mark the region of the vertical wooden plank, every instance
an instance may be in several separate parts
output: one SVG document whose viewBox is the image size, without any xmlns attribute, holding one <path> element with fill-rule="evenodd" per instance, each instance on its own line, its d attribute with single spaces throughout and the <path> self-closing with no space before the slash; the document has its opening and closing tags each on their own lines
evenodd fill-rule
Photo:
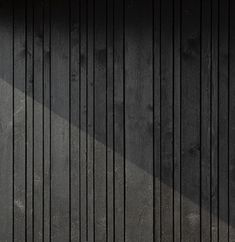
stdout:
<svg viewBox="0 0 235 242">
<path fill-rule="evenodd" d="M 201 51 L 200 40 L 201 33 L 200 32 L 200 1 L 189 0 L 189 1 L 182 0 L 182 50 L 181 82 L 182 86 L 181 101 L 182 106 L 181 111 L 181 134 L 182 140 L 181 155 L 182 153 L 181 162 L 181 176 L 182 182 L 181 186 L 182 206 L 182 241 L 200 241 L 200 150 L 201 152 L 200 143 L 200 88 L 201 84 L 200 65 L 200 55 Z"/>
<path fill-rule="evenodd" d="M 50 109 L 50 94 L 51 90 L 50 88 L 51 84 L 50 73 L 50 62 L 51 58 L 50 41 L 50 1 L 44 1 L 44 11 L 43 15 L 44 19 L 43 34 L 43 53 L 44 51 L 43 60 L 44 67 L 43 72 L 44 76 L 43 77 L 43 121 L 44 125 L 43 130 L 43 160 L 44 164 L 43 169 L 44 167 L 43 195 L 44 201 L 43 200 L 44 205 L 43 214 L 43 241 L 50 241 L 50 198 L 51 200 L 50 187 L 51 161 L 50 156 L 51 152 L 50 147 L 50 135 L 51 131 L 50 124 L 50 116 L 51 118 Z"/>
<path fill-rule="evenodd" d="M 210 241 L 210 190 L 210 184 L 211 161 L 210 146 L 211 142 L 210 138 L 211 134 L 211 130 L 210 126 L 211 122 L 211 1 L 202 2 L 201 11 L 201 27 L 202 25 L 201 34 L 201 54 L 202 52 L 201 59 L 201 187 L 201 241 Z"/>
<path fill-rule="evenodd" d="M 80 66 L 79 68 L 80 62 L 80 6 L 79 1 L 71 1 L 71 54 L 70 58 L 71 62 L 71 94 L 70 98 L 71 106 L 71 126 L 71 151 L 71 241 L 79 241 L 80 236 L 79 213 L 80 206 L 79 185 L 79 176 L 80 172 L 79 167 L 79 135 L 80 130 L 79 113 L 80 102 L 79 84 L 80 78 L 79 74 Z"/>
<path fill-rule="evenodd" d="M 211 214 L 212 218 L 211 219 L 211 241 L 218 241 L 218 43 L 218 0 L 214 0 L 216 1 L 212 1 L 211 12 L 212 10 L 212 27 L 211 25 L 212 31 L 212 72 L 211 95 L 211 110 L 212 114 L 211 127 Z"/>
<path fill-rule="evenodd" d="M 95 212 L 95 241 L 106 241 L 106 217 L 107 210 L 106 195 L 106 163 L 107 159 L 106 154 L 106 146 L 107 142 L 106 137 L 106 83 L 107 80 L 106 75 L 106 66 L 107 62 L 106 53 L 106 0 L 102 0 L 98 2 L 95 1 L 95 14 L 94 12 L 95 20 L 95 67 L 95 71 L 94 75 L 95 81 L 94 85 L 95 89 L 95 117 L 94 122 L 95 128 L 94 132 L 95 132 L 95 171 Z"/>
<path fill-rule="evenodd" d="M 161 106 L 161 171 L 161 230 L 161 241 L 173 241 L 173 33 L 173 2 L 170 0 L 162 1 L 161 6 L 161 64 L 161 98 L 160 102 Z"/>
<path fill-rule="evenodd" d="M 125 183 L 124 182 L 125 167 L 124 166 L 124 101 L 124 88 L 123 84 L 124 82 L 123 78 L 124 64 L 124 52 L 123 37 L 124 39 L 123 30 L 123 24 L 124 10 L 123 1 L 114 0 L 114 61 L 114 171 L 115 169 L 114 178 L 114 191 L 115 189 L 114 198 L 114 235 L 115 241 L 119 242 L 124 241 L 125 224 L 124 197 L 125 197 L 124 190 Z"/>
<path fill-rule="evenodd" d="M 114 108 L 114 52 L 114 21 L 114 2 L 114 0 L 107 1 L 107 44 L 106 42 L 107 48 L 107 83 L 106 104 L 106 108 L 107 116 L 106 114 L 107 130 L 107 172 L 106 176 L 107 190 L 107 241 L 114 241 L 114 195 L 114 175 L 115 171 L 114 164 Z"/>
<path fill-rule="evenodd" d="M 87 0 L 81 0 L 80 19 L 80 41 L 81 39 L 80 48 L 80 53 L 81 57 L 80 66 L 80 123 L 81 121 L 80 128 L 80 159 L 79 157 L 80 163 L 80 189 L 81 202 L 80 206 L 81 210 L 80 217 L 80 228 L 81 232 L 80 241 L 87 241 L 87 195 L 87 155 L 87 121 Z"/>
<path fill-rule="evenodd" d="M 152 4 L 148 1 L 143 4 L 139 0 L 134 3 L 130 0 L 125 0 L 125 38 L 124 91 L 125 95 L 124 99 L 125 109 L 125 145 L 124 156 L 126 167 L 126 189 L 125 193 L 126 201 L 125 200 L 126 241 L 153 241 L 153 195 L 152 191 L 153 187 L 153 173 L 152 169 L 153 165 L 153 109 L 152 86 Z"/>
<path fill-rule="evenodd" d="M 174 241 L 181 241 L 180 233 L 181 229 L 181 216 L 180 218 L 181 210 L 181 180 L 180 175 L 181 177 L 181 152 L 180 154 L 181 146 L 181 78 L 181 53 L 180 55 L 181 47 L 181 0 L 175 0 L 174 3 L 174 62 L 174 94 L 173 92 L 174 98 L 174 112 L 173 116 L 174 132 L 174 187 L 174 215 L 173 213 L 174 219 Z"/>
<path fill-rule="evenodd" d="M 229 19 L 229 29 L 230 33 L 229 46 L 230 50 L 229 55 L 229 241 L 235 241 L 235 146 L 235 92 L 235 82 L 233 81 L 235 76 L 235 70 L 234 66 L 235 62 L 235 20 L 233 13 L 235 9 L 235 1 L 229 1 L 230 6 Z"/>
<path fill-rule="evenodd" d="M 218 81 L 219 85 L 218 102 L 219 121 L 218 140 L 219 144 L 218 153 L 218 165 L 219 199 L 218 203 L 219 209 L 219 232 L 218 230 L 219 241 L 228 241 L 228 0 L 226 1 L 219 1 L 219 64 L 219 70 L 218 68 L 219 75 L 219 79 Z"/>
<path fill-rule="evenodd" d="M 27 13 L 26 11 L 27 17 L 27 24 L 26 22 L 27 28 L 27 67 L 26 90 L 25 92 L 27 100 L 26 107 L 27 112 L 26 121 L 27 131 L 26 129 L 27 141 L 27 168 L 26 166 L 27 172 L 27 205 L 26 203 L 27 211 L 27 241 L 32 241 L 33 239 L 33 182 L 33 127 L 33 72 L 33 1 L 27 1 Z"/>
<path fill-rule="evenodd" d="M 12 202 L 13 198 L 12 196 L 13 186 L 12 181 L 13 171 L 12 167 L 13 161 L 13 144 L 12 140 L 13 134 L 13 109 L 12 111 L 13 106 L 12 102 L 13 98 L 13 80 L 12 70 L 13 64 L 13 47 L 12 24 L 12 1 L 7 2 L 1 2 L 0 17 L 0 43 L 1 47 L 0 54 L 0 111 L 1 120 L 0 123 L 1 129 L 0 134 L 1 132 L 0 149 L 1 154 L 0 163 L 0 191 L 1 195 L 0 204 L 0 221 L 1 225 L 0 230 L 0 237 L 2 241 L 12 241 L 13 237 L 12 224 L 13 220 L 12 215 Z"/>
<path fill-rule="evenodd" d="M 160 112 L 161 106 L 160 98 L 161 100 L 161 77 L 160 73 L 161 73 L 160 69 L 161 65 L 160 66 L 161 58 L 161 0 L 156 0 L 158 1 L 153 1 L 154 5 L 153 6 L 153 49 L 153 93 L 153 116 L 154 120 L 153 135 L 153 140 L 154 144 L 153 149 L 154 154 L 153 155 L 154 158 L 153 163 L 153 174 L 154 178 L 153 185 L 154 212 L 153 231 L 153 241 L 161 241 L 161 201 L 160 197 L 161 185 L 160 177 L 161 171 L 161 120 Z"/>
<path fill-rule="evenodd" d="M 25 174 L 27 164 L 25 148 L 26 140 L 25 133 L 26 135 L 25 124 L 26 111 L 25 108 L 25 94 L 26 64 L 26 48 L 25 11 L 25 1 L 17 2 L 19 1 L 14 1 L 14 85 L 14 132 L 14 199 L 14 239 L 20 241 L 25 241 L 26 229 L 26 172 Z"/>
<path fill-rule="evenodd" d="M 51 237 L 52 241 L 66 241 L 70 236 L 70 225 L 69 203 L 70 203 L 69 196 L 69 118 L 69 2 L 63 0 L 57 1 L 52 0 L 51 12 L 52 16 L 51 37 L 51 110 L 51 167 L 51 175 L 51 200 Z"/>
<path fill-rule="evenodd" d="M 94 241 L 94 233 L 95 223 L 94 218 L 95 212 L 94 214 L 95 209 L 94 205 L 95 203 L 94 188 L 95 188 L 94 183 L 94 129 L 94 92 L 95 88 L 94 83 L 94 50 L 95 52 L 94 45 L 94 0 L 88 0 L 88 11 L 87 15 L 88 19 L 88 40 L 87 38 L 88 50 L 87 55 L 88 61 L 87 65 L 88 71 L 87 76 L 88 80 L 88 85 L 87 90 L 88 94 L 87 111 L 87 123 L 88 127 L 87 129 L 88 135 L 87 154 L 88 178 L 87 176 L 88 182 L 88 211 L 88 241 L 90 242 Z"/>
<path fill-rule="evenodd" d="M 33 211 L 34 227 L 34 235 L 33 237 L 35 241 L 42 241 L 43 225 L 43 217 L 42 219 L 43 211 L 43 148 L 43 6 L 40 2 L 36 1 L 34 4 L 34 28 L 34 58 L 33 71 L 34 75 L 33 96 L 34 100 L 33 107 L 33 139 L 34 144 L 33 161 L 34 165 L 33 166 L 33 190 L 34 194 L 33 205 L 34 213 Z"/>
</svg>

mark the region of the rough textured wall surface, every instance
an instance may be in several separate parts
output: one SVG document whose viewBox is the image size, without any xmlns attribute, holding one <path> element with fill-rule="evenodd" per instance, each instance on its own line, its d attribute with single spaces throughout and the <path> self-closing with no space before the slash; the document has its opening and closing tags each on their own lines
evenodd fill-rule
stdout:
<svg viewBox="0 0 235 242">
<path fill-rule="evenodd" d="M 235 241 L 235 15 L 235 1 L 229 0 L 40 0 L 0 0 L 0 241 L 5 242 L 15 241 L 19 242 L 30 241 L 128 242 L 183 241 L 188 242 Z"/>
</svg>

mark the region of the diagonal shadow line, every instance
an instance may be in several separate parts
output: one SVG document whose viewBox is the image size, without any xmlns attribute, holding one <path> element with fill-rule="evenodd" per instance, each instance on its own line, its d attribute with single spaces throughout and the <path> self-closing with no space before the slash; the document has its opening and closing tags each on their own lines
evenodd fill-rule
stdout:
<svg viewBox="0 0 235 242">
<path fill-rule="evenodd" d="M 126 162 L 127 162 L 135 166 L 140 169 L 148 175 L 153 177 L 153 173 L 152 169 L 146 169 L 145 161 L 141 162 L 143 163 L 138 163 L 134 161 L 127 157 L 126 158 Z M 54 108 L 52 111 L 54 116 L 55 115 L 59 117 L 57 118 L 61 118 L 68 123 L 70 122 L 67 118 L 68 110 L 63 108 L 60 107 L 62 106 L 57 105 L 58 108 Z M 95 142 L 99 143 L 105 150 L 106 148 L 106 134 L 97 133 L 96 136 L 96 140 Z M 198 201 L 195 201 L 192 196 L 188 193 L 189 194 L 185 193 L 182 194 L 179 190 L 175 190 L 175 193 L 176 192 L 186 199 L 187 199 L 195 204 L 195 202 L 198 207 L 200 207 L 200 204 L 198 204 Z M 115 153 L 120 157 L 123 157 L 123 151 L 121 147 L 116 147 Z M 172 184 L 169 184 L 168 180 L 163 178 L 161 178 L 161 182 L 163 182 L 169 189 L 173 189 Z M 227 221 L 227 217 L 224 217 L 220 215 L 219 220 L 223 221 Z M 72 124 L 75 128 L 79 129 L 79 127 L 78 123 L 72 123 Z M 206 213 L 210 214 L 211 212 L 206 208 L 202 207 L 202 208 Z M 32 100 L 37 103 L 42 106 L 44 105 L 36 99 Z M 15 88 L 22 93 L 25 91 L 16 86 Z M 88 139 L 93 139 L 93 135 L 88 133 Z M 15 110 L 15 116 L 17 112 L 20 112 L 21 106 L 19 106 L 19 110 Z M 9 83 L 1 78 L 0 82 L 6 82 L 9 86 Z M 84 138 L 86 135 L 84 129 L 80 131 L 84 133 Z M 164 163 L 162 163 L 162 169 L 166 169 L 164 167 Z M 44 107 L 50 110 L 50 107 L 46 106 Z M 160 177 L 155 177 L 157 178 L 159 182 L 160 181 Z M 61 96 L 60 99 L 66 98 Z M 234 225 L 232 222 L 231 226 L 234 227 Z M 169 176 L 173 176 L 170 173 Z"/>
</svg>

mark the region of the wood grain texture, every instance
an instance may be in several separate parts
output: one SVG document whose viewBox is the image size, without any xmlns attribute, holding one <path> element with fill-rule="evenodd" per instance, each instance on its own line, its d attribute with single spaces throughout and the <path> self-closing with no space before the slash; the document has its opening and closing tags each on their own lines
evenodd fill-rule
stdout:
<svg viewBox="0 0 235 242">
<path fill-rule="evenodd" d="M 162 1 L 161 7 L 161 11 L 166 14 L 161 14 L 161 51 L 160 53 L 161 57 L 160 64 L 161 82 L 160 87 L 161 97 L 160 101 L 161 105 L 161 142 L 161 179 L 165 181 L 165 183 L 161 183 L 161 192 L 160 196 L 161 206 L 161 241 L 173 241 L 173 53 L 174 55 L 173 48 L 173 1 Z"/>
<path fill-rule="evenodd" d="M 123 73 L 124 67 L 124 14 L 123 10 L 124 5 L 123 1 L 114 0 L 114 65 L 114 126 L 114 176 L 114 222 L 115 224 L 114 229 L 115 237 L 114 235 L 115 241 L 124 241 L 125 231 L 125 173 L 124 150 L 124 142 L 125 138 L 124 133 L 124 77 Z"/>
<path fill-rule="evenodd" d="M 107 27 L 106 29 L 107 21 L 107 0 L 102 0 L 98 2 L 96 0 L 94 3 L 94 84 L 94 125 L 94 174 L 94 198 L 95 202 L 94 209 L 94 225 L 95 223 L 94 231 L 95 241 L 100 242 L 107 240 L 107 186 L 106 180 L 107 166 L 107 155 L 106 151 L 107 139 L 106 133 L 107 129 L 106 115 L 107 115 L 106 103 L 107 87 L 107 53 L 106 44 Z"/>
<path fill-rule="evenodd" d="M 80 203 L 81 199 L 80 192 L 80 161 L 79 157 L 80 151 L 79 141 L 80 133 L 79 129 L 80 125 L 80 75 L 80 29 L 80 6 L 78 1 L 74 2 L 71 2 L 71 6 L 70 13 L 71 13 L 70 20 L 70 60 L 71 64 L 70 69 L 70 107 L 70 120 L 71 124 L 70 135 L 70 153 L 71 171 L 70 175 L 71 189 L 71 194 L 72 194 L 70 203 L 71 209 L 71 241 L 78 241 L 80 238 Z"/>
<path fill-rule="evenodd" d="M 51 112 L 51 241 L 67 241 L 71 236 L 70 215 L 71 217 L 70 208 L 70 181 L 69 177 L 70 171 L 69 131 L 69 94 L 70 78 L 69 71 L 70 67 L 69 60 L 69 2 L 61 1 L 52 1 L 51 4 L 51 110 L 61 110 L 59 111 L 63 116 L 63 118 L 55 112 Z M 66 32 L 58 31 L 60 29 Z"/>
<path fill-rule="evenodd" d="M 200 194 L 201 188 L 200 184 L 201 170 L 201 125 L 200 121 L 201 113 L 201 76 L 201 32 L 200 1 L 186 1 L 182 0 L 182 20 L 181 47 L 182 45 L 181 54 L 182 59 L 181 63 L 181 136 L 181 196 L 182 236 L 182 241 L 200 241 L 200 203 Z M 182 195 L 187 193 L 187 196 Z"/>
<path fill-rule="evenodd" d="M 151 19 L 152 7 L 151 2 L 147 2 L 143 5 L 141 1 L 132 1 L 126 0 L 124 3 L 124 35 L 124 55 L 125 53 L 124 62 L 124 118 L 125 144 L 124 148 L 125 170 L 125 233 L 125 237 L 127 241 L 153 241 L 153 183 L 152 179 L 153 155 L 153 111 L 152 73 L 153 69 L 152 56 L 152 17 Z"/>
<path fill-rule="evenodd" d="M 229 112 L 228 109 L 228 85 L 229 81 L 228 66 L 228 18 L 229 8 L 228 1 L 219 2 L 219 38 L 218 36 L 219 44 L 218 77 L 218 117 L 219 115 L 218 122 L 219 122 L 218 137 L 219 146 L 218 153 L 218 179 L 219 183 L 218 188 L 218 211 L 220 220 L 218 226 L 218 237 L 219 241 L 224 241 L 228 240 L 229 235 L 228 234 L 228 173 L 229 162 L 228 149 L 229 136 L 228 117 Z"/>
<path fill-rule="evenodd" d="M 201 188 L 201 228 L 201 241 L 210 241 L 211 237 L 210 230 L 210 213 L 207 212 L 211 209 L 210 196 L 211 166 L 211 155 L 210 150 L 211 136 L 211 128 L 210 124 L 211 116 L 211 60 L 211 32 L 210 28 L 211 24 L 211 16 L 210 7 L 211 1 L 206 1 L 208 2 L 202 3 L 201 10 L 202 8 L 201 17 L 201 53 L 201 94 L 201 115 L 200 119 L 201 127 L 201 172 L 200 176 Z"/>
<path fill-rule="evenodd" d="M 33 197 L 34 221 L 34 235 L 33 237 L 35 241 L 41 241 L 43 234 L 43 181 L 44 177 L 43 170 L 43 130 L 44 126 L 43 113 L 43 87 L 44 69 L 43 54 L 44 56 L 43 47 L 43 5 L 38 2 L 34 2 L 34 8 L 35 6 L 33 17 L 34 15 L 33 28 L 34 31 L 33 36 L 34 40 L 33 53 L 34 57 L 33 68 L 33 76 L 34 80 L 33 91 L 33 96 L 34 100 L 33 105 L 33 136 L 34 142 L 33 151 L 33 189 L 34 193 Z"/>
<path fill-rule="evenodd" d="M 26 12 L 25 14 L 26 8 L 25 1 L 20 3 L 15 1 L 13 6 L 14 10 L 14 48 L 14 68 L 13 84 L 14 90 L 13 89 L 14 94 L 13 113 L 14 117 L 13 124 L 13 133 L 14 145 L 13 143 L 14 151 L 13 155 L 14 163 L 13 173 L 14 181 L 14 194 L 13 192 L 14 200 L 14 208 L 13 233 L 14 239 L 16 238 L 21 241 L 24 241 L 26 236 L 26 229 L 27 223 L 26 216 L 27 212 L 26 205 L 27 201 L 26 196 L 26 169 L 27 165 L 26 148 L 26 103 L 25 99 L 26 97 L 25 93 L 26 85 L 26 39 L 25 41 L 26 33 Z"/>
<path fill-rule="evenodd" d="M 1 16 L 0 20 L 3 24 L 0 25 L 0 44 L 5 47 L 0 51 L 0 78 L 1 82 L 0 87 L 1 92 L 0 97 L 0 111 L 1 115 L 0 122 L 1 132 L 0 150 L 1 154 L 0 163 L 0 191 L 1 195 L 0 204 L 1 210 L 0 208 L 1 225 L 0 230 L 1 240 L 6 241 L 12 241 L 13 237 L 13 229 L 12 225 L 13 217 L 13 203 L 14 199 L 13 194 L 13 186 L 14 186 L 12 178 L 13 178 L 13 71 L 13 34 L 12 29 L 13 23 L 11 15 L 12 13 L 12 2 L 4 2 L 0 11 Z"/>
<path fill-rule="evenodd" d="M 30 0 L 8 1 L 0 0 L 0 7 L 0 206 L 0 241 L 35 241 L 124 242 L 183 241 L 187 242 L 202 241 L 235 241 L 235 236 L 235 156 L 234 150 L 235 142 L 235 72 L 235 32 L 234 2 L 230 0 L 120 0 Z"/>
<path fill-rule="evenodd" d="M 234 48 L 233 44 L 235 36 L 234 33 L 235 22 L 233 21 L 232 20 L 232 12 L 235 8 L 235 4 L 231 1 L 229 5 L 230 10 L 229 15 L 229 33 L 230 31 L 229 40 L 229 80 L 228 84 L 229 108 L 229 149 L 229 177 L 228 175 L 229 183 L 229 212 L 229 241 L 234 241 L 235 239 L 235 230 L 234 226 L 235 222 L 235 197 L 234 193 L 235 185 L 235 175 L 234 171 L 235 165 L 234 163 L 235 159 L 235 151 L 234 147 L 235 139 L 235 111 L 235 84 L 233 80 L 234 78 L 234 68 L 232 68 L 232 66 L 235 60 L 234 58 L 235 56 Z"/>
</svg>

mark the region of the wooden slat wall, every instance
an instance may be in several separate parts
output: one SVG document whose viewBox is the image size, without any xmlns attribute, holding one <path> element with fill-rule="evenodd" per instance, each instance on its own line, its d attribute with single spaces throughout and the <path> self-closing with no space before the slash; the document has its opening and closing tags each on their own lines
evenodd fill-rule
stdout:
<svg viewBox="0 0 235 242">
<path fill-rule="evenodd" d="M 83 0 L 0 0 L 0 7 L 0 227 L 0 241 L 75 241 L 120 242 L 183 241 L 188 242 L 207 241 L 235 241 L 235 16 L 235 2 L 231 0 Z"/>
</svg>

